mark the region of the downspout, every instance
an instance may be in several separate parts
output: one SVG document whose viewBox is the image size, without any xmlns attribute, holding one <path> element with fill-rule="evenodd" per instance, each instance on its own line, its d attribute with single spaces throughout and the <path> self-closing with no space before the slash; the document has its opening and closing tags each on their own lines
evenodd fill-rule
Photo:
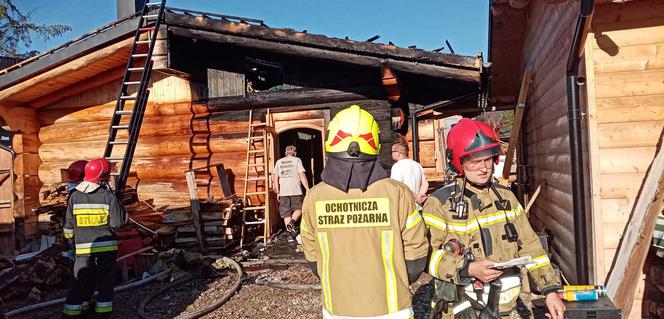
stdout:
<svg viewBox="0 0 664 319">
<path fill-rule="evenodd" d="M 482 93 L 483 92 L 479 91 L 459 96 L 449 100 L 445 100 L 426 105 L 416 111 L 414 111 L 411 117 L 411 125 L 413 148 L 413 160 L 419 162 L 419 149 L 418 126 L 418 114 L 422 113 L 422 112 L 449 105 L 457 103 L 457 102 Z"/>
<path fill-rule="evenodd" d="M 567 80 L 567 91 L 569 134 L 572 188 L 574 229 L 576 260 L 577 284 L 589 284 L 588 241 L 588 234 L 586 226 L 586 210 L 584 186 L 581 124 L 582 114 L 579 96 L 579 86 L 584 84 L 584 79 L 578 77 L 580 59 L 583 52 L 583 47 L 591 22 L 594 6 L 594 0 L 580 0 L 580 11 L 574 31 L 573 40 L 568 59 L 566 76 Z"/>
</svg>

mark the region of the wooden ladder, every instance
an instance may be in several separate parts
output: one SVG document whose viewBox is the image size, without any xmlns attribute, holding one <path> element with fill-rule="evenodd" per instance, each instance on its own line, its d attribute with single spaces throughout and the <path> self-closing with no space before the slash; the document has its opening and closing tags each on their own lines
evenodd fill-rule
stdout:
<svg viewBox="0 0 664 319">
<path fill-rule="evenodd" d="M 243 247 L 247 231 L 247 226 L 258 225 L 263 227 L 263 241 L 266 245 L 269 234 L 269 191 L 270 187 L 269 160 L 269 153 L 268 151 L 271 138 L 270 131 L 270 111 L 268 108 L 265 118 L 265 122 L 253 122 L 253 110 L 249 111 L 245 172 L 244 176 L 242 221 L 240 241 L 240 247 Z"/>
</svg>

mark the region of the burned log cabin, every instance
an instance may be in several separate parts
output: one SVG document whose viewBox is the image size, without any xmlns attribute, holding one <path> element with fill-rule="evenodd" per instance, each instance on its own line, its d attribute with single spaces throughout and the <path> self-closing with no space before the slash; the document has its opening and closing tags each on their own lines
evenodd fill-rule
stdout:
<svg viewBox="0 0 664 319">
<path fill-rule="evenodd" d="M 393 45 L 334 38 L 286 29 L 268 27 L 263 21 L 167 7 L 157 33 L 147 104 L 127 184 L 136 189 L 140 199 L 153 199 L 156 206 L 189 206 L 190 199 L 185 172 L 194 170 L 199 199 L 225 198 L 215 166 L 222 163 L 233 192 L 240 197 L 245 191 L 245 170 L 250 169 L 247 180 L 266 173 L 249 163 L 270 163 L 282 156 L 286 145 L 296 145 L 312 185 L 320 180 L 320 173 L 325 163 L 324 145 L 326 124 L 338 109 L 357 103 L 375 115 L 381 125 L 381 164 L 388 169 L 391 165 L 390 146 L 397 134 L 408 134 L 408 115 L 422 106 L 478 92 L 481 88 L 481 58 L 398 47 Z M 101 157 L 108 140 L 109 127 L 130 55 L 139 15 L 133 13 L 32 59 L 21 62 L 0 72 L 0 115 L 4 129 L 14 132 L 13 145 L 16 156 L 10 161 L 1 161 L 2 169 L 11 169 L 13 173 L 0 200 L 9 204 L 0 207 L 2 253 L 10 254 L 25 241 L 38 236 L 34 209 L 40 205 L 40 187 L 63 181 L 60 171 L 76 160 Z M 433 121 L 422 121 L 420 159 L 430 176 L 441 175 L 439 148 L 434 142 Z M 267 122 L 270 138 L 258 147 L 267 149 L 267 158 L 251 159 L 247 137 L 252 123 Z M 459 107 L 477 107 L 477 98 L 458 102 Z M 246 193 L 258 191 L 249 184 Z M 119 131 L 118 138 L 126 137 L 128 133 Z M 123 147 L 119 147 L 117 155 L 122 156 Z M 130 110 L 133 103 L 130 99 L 126 104 Z M 140 37 L 147 40 L 150 31 Z"/>
</svg>

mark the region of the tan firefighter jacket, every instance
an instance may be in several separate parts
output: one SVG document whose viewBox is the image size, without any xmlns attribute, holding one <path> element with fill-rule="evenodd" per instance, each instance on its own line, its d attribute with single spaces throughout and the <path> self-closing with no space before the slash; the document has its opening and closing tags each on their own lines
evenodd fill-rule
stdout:
<svg viewBox="0 0 664 319">
<path fill-rule="evenodd" d="M 425 233 L 425 226 L 409 188 L 400 182 L 387 178 L 372 183 L 364 193 L 359 189 L 349 189 L 348 194 L 323 182 L 310 189 L 304 200 L 301 227 L 302 245 L 307 261 L 316 262 L 322 286 L 323 312 L 324 318 L 358 317 L 409 318 L 413 316 L 406 261 L 420 259 L 427 255 L 429 246 Z"/>
<path fill-rule="evenodd" d="M 504 262 L 517 257 L 528 256 L 532 258 L 526 268 L 540 292 L 544 294 L 557 290 L 560 286 L 560 278 L 556 276 L 546 253 L 543 249 L 538 237 L 532 229 L 523 209 L 509 188 L 496 184 L 494 186 L 503 199 L 510 203 L 509 208 L 504 210 L 497 209 L 497 196 L 489 187 L 478 189 L 467 183 L 463 198 L 468 206 L 468 219 L 455 219 L 450 198 L 459 194 L 463 180 L 459 177 L 456 182 L 439 189 L 427 200 L 423 208 L 423 216 L 430 232 L 430 242 L 433 250 L 426 270 L 436 278 L 453 284 L 466 286 L 470 278 L 467 277 L 467 263 L 463 257 L 445 251 L 442 246 L 453 238 L 461 241 L 477 260 L 488 258 L 495 262 Z M 505 235 L 506 218 L 512 222 L 518 233 L 518 242 L 509 242 Z M 501 313 L 514 309 L 516 296 L 509 302 L 500 304 Z M 485 244 L 481 238 L 485 236 Z"/>
</svg>

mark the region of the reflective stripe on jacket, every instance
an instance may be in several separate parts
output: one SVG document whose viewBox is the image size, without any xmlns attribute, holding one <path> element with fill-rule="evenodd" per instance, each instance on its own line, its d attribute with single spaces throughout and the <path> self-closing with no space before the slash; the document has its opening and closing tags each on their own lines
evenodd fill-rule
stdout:
<svg viewBox="0 0 664 319">
<path fill-rule="evenodd" d="M 346 193 L 325 183 L 318 184 L 307 193 L 303 205 L 303 215 L 301 224 L 302 244 L 306 259 L 317 264 L 317 269 L 321 279 L 323 308 L 325 318 L 409 318 L 411 311 L 411 294 L 408 287 L 406 260 L 416 260 L 426 256 L 429 246 L 425 234 L 424 222 L 416 208 L 412 192 L 402 183 L 388 178 L 372 183 L 364 193 L 358 189 L 351 189 Z"/>
<path fill-rule="evenodd" d="M 123 225 L 127 220 L 127 216 L 113 192 L 105 187 L 101 186 L 88 192 L 75 191 L 71 193 L 68 201 L 64 231 L 66 238 L 74 237 L 76 248 L 75 250 L 77 255 L 111 251 L 117 251 L 117 243 L 114 230 Z"/>
<path fill-rule="evenodd" d="M 450 198 L 461 188 L 452 183 L 434 192 L 423 207 L 423 217 L 430 231 L 432 252 L 427 269 L 429 273 L 438 279 L 458 285 L 466 285 L 469 278 L 462 278 L 459 273 L 466 265 L 464 257 L 449 253 L 443 249 L 443 245 L 452 239 L 456 239 L 465 245 L 466 249 L 470 249 L 475 258 L 480 260 L 487 258 L 495 262 L 503 262 L 517 257 L 528 256 L 532 258 L 526 268 L 540 292 L 545 293 L 557 290 L 560 286 L 560 279 L 555 273 L 537 235 L 532 229 L 523 209 L 510 189 L 496 184 L 496 189 L 502 198 L 509 202 L 509 207 L 497 207 L 498 196 L 489 188 L 476 188 L 469 184 L 463 198 L 468 203 L 468 215 L 466 219 L 456 219 L 452 210 Z M 518 233 L 518 242 L 510 242 L 505 235 L 505 226 L 508 221 L 514 225 Z M 501 313 L 514 308 L 515 302 L 500 306 Z M 456 184 L 461 185 L 462 180 L 458 179 Z"/>
</svg>

